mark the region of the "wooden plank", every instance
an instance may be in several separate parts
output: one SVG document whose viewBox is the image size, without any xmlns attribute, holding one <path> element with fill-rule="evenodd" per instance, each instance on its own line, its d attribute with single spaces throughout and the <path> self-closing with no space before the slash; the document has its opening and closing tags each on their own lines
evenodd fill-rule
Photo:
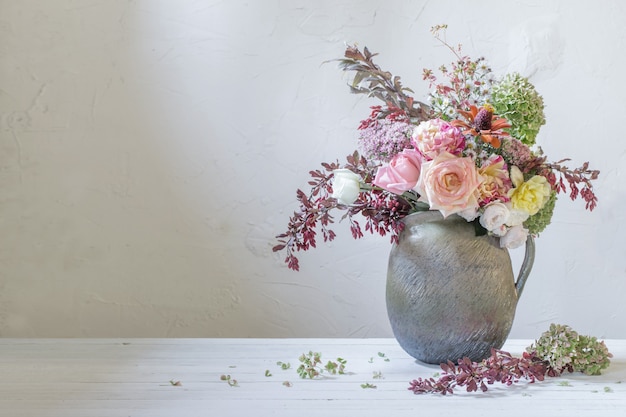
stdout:
<svg viewBox="0 0 626 417">
<path fill-rule="evenodd" d="M 558 416 L 624 416 L 626 408 L 626 340 L 605 341 L 615 356 L 610 367 L 600 376 L 573 374 L 535 384 L 522 384 L 510 387 L 494 386 L 486 393 L 459 393 L 450 398 L 437 395 L 413 395 L 407 388 L 411 379 L 433 375 L 439 368 L 418 363 L 407 355 L 393 339 L 0 339 L 0 416 L 82 416 L 204 416 L 217 413 L 221 416 L 250 414 L 288 416 L 347 416 L 414 415 L 418 412 L 458 412 L 467 417 L 505 411 L 508 416 L 526 416 L 530 414 Z M 320 351 L 324 360 L 345 357 L 348 374 L 315 380 L 302 380 L 297 376 L 298 356 L 310 350 Z M 531 340 L 510 340 L 503 349 L 519 355 Z M 219 378 L 224 373 L 238 380 L 238 387 L 232 387 Z M 281 370 L 276 361 L 291 362 L 291 369 Z M 362 389 L 362 383 L 376 384 L 376 389 Z M 383 378 L 374 378 L 374 372 L 380 372 Z M 181 386 L 174 386 L 169 381 L 180 381 Z M 291 382 L 290 388 L 282 384 L 286 381 Z"/>
</svg>

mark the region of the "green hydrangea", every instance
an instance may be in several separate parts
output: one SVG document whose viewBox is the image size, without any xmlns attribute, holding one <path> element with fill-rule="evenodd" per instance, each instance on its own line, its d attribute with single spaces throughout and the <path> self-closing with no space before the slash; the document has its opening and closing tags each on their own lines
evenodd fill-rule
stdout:
<svg viewBox="0 0 626 417">
<path fill-rule="evenodd" d="M 517 73 L 510 73 L 493 86 L 490 99 L 490 103 L 494 108 L 496 114 L 505 118 L 509 121 L 513 127 L 506 129 L 513 137 L 518 139 L 527 145 L 532 146 L 539 131 L 541 126 L 545 124 L 545 119 L 543 98 L 538 94 L 534 86 L 524 77 Z"/>
<path fill-rule="evenodd" d="M 529 233 L 533 235 L 537 235 L 541 232 L 550 224 L 554 209 L 557 199 L 557 193 L 553 191 L 545 205 L 534 215 L 529 217 L 524 223 L 524 227 L 528 229 Z"/>
<path fill-rule="evenodd" d="M 575 372 L 582 372 L 589 375 L 599 375 L 601 371 L 609 366 L 612 355 L 602 341 L 598 341 L 595 337 L 584 336 L 580 335 L 575 331 L 566 325 L 551 324 L 549 330 L 543 333 L 539 339 L 533 344 L 526 349 L 529 353 L 535 351 L 537 355 L 547 361 L 552 369 L 558 374 L 566 371 Z"/>
</svg>

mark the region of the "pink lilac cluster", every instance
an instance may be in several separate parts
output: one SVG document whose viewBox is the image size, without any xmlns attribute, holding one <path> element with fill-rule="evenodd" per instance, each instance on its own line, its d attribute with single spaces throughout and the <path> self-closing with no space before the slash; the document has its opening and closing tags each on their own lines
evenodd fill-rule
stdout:
<svg viewBox="0 0 626 417">
<path fill-rule="evenodd" d="M 410 137 L 413 126 L 405 121 L 399 121 L 386 118 L 369 123 L 359 130 L 359 135 L 358 142 L 362 152 L 368 159 L 388 162 L 391 158 L 402 150 L 410 145 Z"/>
</svg>

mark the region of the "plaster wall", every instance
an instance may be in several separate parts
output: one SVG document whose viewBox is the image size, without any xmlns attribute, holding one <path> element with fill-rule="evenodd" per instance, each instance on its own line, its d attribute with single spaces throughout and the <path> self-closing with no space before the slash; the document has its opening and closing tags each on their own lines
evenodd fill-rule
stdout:
<svg viewBox="0 0 626 417">
<path fill-rule="evenodd" d="M 552 224 L 538 239 L 536 264 L 518 308 L 511 337 L 535 338 L 553 322 L 569 324 L 582 333 L 625 339 L 626 294 L 625 193 L 626 136 L 621 124 L 626 113 L 624 73 L 626 66 L 626 3 L 618 0 L 578 1 L 462 1 L 336 0 L 330 1 L 52 0 L 0 1 L 0 337 L 390 337 L 384 300 L 388 239 L 371 235 L 353 242 L 346 223 L 336 224 L 337 241 L 301 255 L 301 273 L 287 270 L 280 254 L 271 253 L 274 236 L 284 231 L 289 216 L 296 208 L 295 189 L 306 187 L 309 170 L 349 155 L 356 147 L 356 127 L 374 101 L 349 94 L 345 78 L 330 60 L 341 57 L 346 43 L 357 43 L 379 53 L 378 64 L 400 76 L 420 100 L 428 93 L 420 72 L 454 59 L 428 32 L 431 25 L 448 23 L 448 41 L 463 44 L 466 54 L 487 57 L 497 74 L 516 70 L 529 77 L 544 97 L 548 121 L 537 140 L 550 159 L 572 158 L 572 166 L 588 160 L 602 172 L 595 186 L 600 205 L 593 213 L 585 212 L 583 202 L 560 198 Z M 512 253 L 517 264 L 522 254 Z"/>
</svg>

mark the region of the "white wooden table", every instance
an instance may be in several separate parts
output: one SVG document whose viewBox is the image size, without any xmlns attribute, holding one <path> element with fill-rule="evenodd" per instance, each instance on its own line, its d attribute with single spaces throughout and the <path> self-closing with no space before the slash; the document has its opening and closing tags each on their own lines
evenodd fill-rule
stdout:
<svg viewBox="0 0 626 417">
<path fill-rule="evenodd" d="M 556 417 L 561 416 L 626 416 L 626 340 L 605 340 L 614 357 L 610 367 L 600 376 L 569 374 L 533 384 L 523 383 L 509 387 L 491 385 L 488 392 L 465 393 L 461 388 L 452 396 L 433 394 L 415 395 L 407 389 L 410 381 L 418 377 L 430 377 L 440 369 L 436 366 L 427 366 L 417 363 L 402 350 L 393 339 L 0 339 L 0 416 L 5 417 L 72 417 L 259 416 L 371 416 L 384 417 L 428 415 Z M 315 380 L 303 380 L 297 375 L 298 356 L 311 350 L 322 354 L 322 360 L 347 359 L 346 374 Z M 531 340 L 510 340 L 503 349 L 519 355 Z M 222 374 L 238 381 L 235 387 L 222 379 Z M 292 365 L 285 371 L 276 364 L 280 361 Z M 363 388 L 361 384 L 372 384 L 377 388 Z"/>
</svg>

